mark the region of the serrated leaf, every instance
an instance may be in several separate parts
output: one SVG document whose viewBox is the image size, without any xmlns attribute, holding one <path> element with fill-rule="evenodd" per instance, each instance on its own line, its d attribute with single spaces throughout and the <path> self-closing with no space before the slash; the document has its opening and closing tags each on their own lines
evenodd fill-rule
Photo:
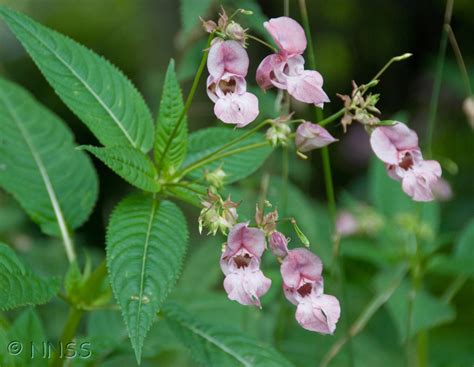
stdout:
<svg viewBox="0 0 474 367">
<path fill-rule="evenodd" d="M 126 181 L 132 185 L 145 191 L 156 192 L 160 190 L 160 186 L 156 180 L 157 176 L 157 172 L 155 167 L 149 157 L 139 150 L 130 147 L 120 146 L 102 148 L 90 146 L 83 146 L 82 148 L 90 152 Z"/>
<path fill-rule="evenodd" d="M 188 347 L 193 358 L 201 365 L 212 367 L 224 366 L 228 367 L 237 366 L 255 367 L 292 366 L 292 363 L 287 360 L 274 349 L 244 334 L 238 330 L 218 325 L 212 325 L 201 322 L 194 316 L 188 313 L 179 305 L 175 303 L 168 302 L 163 309 L 166 320 L 179 339 Z"/>
<path fill-rule="evenodd" d="M 75 149 L 72 133 L 58 117 L 41 105 L 25 90 L 19 86 L 0 78 L 0 186 L 13 195 L 33 220 L 40 225 L 44 233 L 56 235 L 64 230 L 77 228 L 88 218 L 96 201 L 98 188 L 96 173 L 87 155 Z"/>
<path fill-rule="evenodd" d="M 48 359 L 43 357 L 47 349 L 48 341 L 47 341 L 42 323 L 37 313 L 34 309 L 29 308 L 22 312 L 15 320 L 8 333 L 9 341 L 12 342 L 18 342 L 21 349 L 19 354 L 10 353 L 14 355 L 14 366 L 19 367 L 46 367 L 48 363 Z"/>
<path fill-rule="evenodd" d="M 184 216 L 177 206 L 168 201 L 159 201 L 152 196 L 133 195 L 124 199 L 113 212 L 107 231 L 107 262 L 111 284 L 116 299 L 120 307 L 138 361 L 140 361 L 142 348 L 145 337 L 160 307 L 175 284 L 180 272 L 187 244 L 188 233 Z"/>
<path fill-rule="evenodd" d="M 46 303 L 58 292 L 60 284 L 59 279 L 53 278 L 42 278 L 28 271 L 12 249 L 8 246 L 0 243 L 0 310 L 6 310 L 27 305 L 34 305 Z"/>
<path fill-rule="evenodd" d="M 166 192 L 172 196 L 177 198 L 187 203 L 200 208 L 202 207 L 201 198 L 207 194 L 207 189 L 205 186 L 195 183 L 187 183 L 187 184 L 171 186 L 171 185 L 166 188 Z"/>
<path fill-rule="evenodd" d="M 153 146 L 153 127 L 151 115 L 142 97 L 129 80 L 114 66 L 104 59 L 85 47 L 67 37 L 40 24 L 20 13 L 1 6 L 0 15 L 33 59 L 48 81 L 62 100 L 88 127 L 103 145 L 107 146 L 124 145 L 131 146 L 146 152 Z"/>
<path fill-rule="evenodd" d="M 228 184 L 240 180 L 248 176 L 257 170 L 265 161 L 272 151 L 270 145 L 254 149 L 235 154 L 213 162 L 202 167 L 193 172 L 189 175 L 191 178 L 198 179 L 202 178 L 205 170 L 211 171 L 220 167 L 226 172 L 225 183 Z M 189 136 L 188 155 L 183 166 L 187 166 L 210 154 L 211 154 L 230 141 L 239 137 L 246 132 L 223 127 L 210 127 L 212 128 L 203 129 L 193 133 Z M 265 138 L 260 134 L 257 133 L 228 149 L 229 151 L 256 143 L 263 142 Z"/>
<path fill-rule="evenodd" d="M 169 172 L 171 167 L 176 171 L 183 162 L 186 156 L 188 135 L 187 130 L 187 120 L 185 115 L 179 126 L 177 124 L 184 108 L 184 104 L 181 90 L 176 75 L 174 68 L 174 60 L 171 60 L 169 64 L 165 78 L 156 128 L 156 136 L 154 150 L 155 160 L 162 171 Z"/>
</svg>

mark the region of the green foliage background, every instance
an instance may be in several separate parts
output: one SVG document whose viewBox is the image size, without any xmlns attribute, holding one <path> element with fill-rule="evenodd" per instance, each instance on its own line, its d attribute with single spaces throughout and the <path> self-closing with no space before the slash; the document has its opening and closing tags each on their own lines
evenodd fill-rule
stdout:
<svg viewBox="0 0 474 367">
<path fill-rule="evenodd" d="M 222 277 L 218 265 L 222 237 L 208 238 L 197 234 L 197 209 L 181 204 L 189 225 L 190 239 L 182 276 L 170 297 L 186 307 L 185 313 L 178 315 L 174 309 L 163 309 L 163 319 L 154 323 L 142 351 L 142 366 L 193 366 L 195 362 L 178 339 L 193 346 L 197 361 L 205 365 L 241 365 L 188 334 L 189 325 L 219 338 L 230 329 L 229 347 L 245 350 L 248 340 L 271 344 L 280 354 L 263 348 L 262 354 L 271 353 L 275 366 L 286 365 L 279 360 L 281 354 L 298 366 L 317 364 L 332 344 L 343 335 L 343 325 L 352 323 L 370 300 L 393 281 L 395 265 L 404 255 L 406 239 L 400 232 L 413 233 L 406 220 L 413 213 L 399 187 L 386 179 L 379 166 L 372 164 L 368 139 L 357 125 L 345 136 L 339 127 L 331 130 L 342 141 L 331 150 L 339 207 L 350 207 L 355 199 L 371 204 L 384 216 L 384 228 L 375 236 L 361 236 L 343 241 L 341 250 L 346 259 L 347 291 L 348 304 L 335 337 L 320 336 L 300 329 L 294 320 L 294 309 L 282 296 L 277 264 L 267 259 L 264 265 L 273 281 L 271 292 L 263 299 L 263 311 L 241 307 L 228 301 L 221 285 Z M 405 1 L 334 0 L 330 1 L 308 1 L 318 68 L 325 78 L 325 89 L 333 102 L 324 107 L 327 116 L 342 106 L 335 93 L 350 93 L 350 81 L 366 82 L 392 56 L 412 51 L 414 58 L 390 68 L 377 88 L 382 95 L 380 106 L 386 118 L 402 112 L 410 125 L 424 136 L 444 7 L 444 1 Z M 469 366 L 474 360 L 474 316 L 472 309 L 474 286 L 472 278 L 466 282 L 449 305 L 441 298 L 457 274 L 471 277 L 474 264 L 472 230 L 462 233 L 472 219 L 474 204 L 474 167 L 473 134 L 462 111 L 465 94 L 453 53 L 448 50 L 434 141 L 434 156 L 441 160 L 454 162 L 457 168 L 443 174 L 453 187 L 454 197 L 450 202 L 424 207 L 421 221 L 428 229 L 423 245 L 427 253 L 439 250 L 426 266 L 429 276 L 415 309 L 413 332 L 429 329 L 428 366 Z M 1 4 L 8 5 L 87 46 L 119 67 L 141 90 L 155 117 L 158 110 L 169 59 L 175 58 L 177 75 L 185 96 L 205 43 L 195 15 L 215 15 L 218 3 L 211 0 L 183 0 L 181 9 L 177 1 L 125 0 L 83 1 L 35 0 L 0 0 Z M 331 249 L 319 152 L 313 154 L 308 163 L 290 155 L 290 187 L 281 182 L 282 154 L 276 150 L 258 171 L 270 177 L 268 196 L 287 215 L 295 216 L 312 243 L 312 248 L 331 269 Z M 141 167 L 144 177 L 130 177 L 120 157 L 124 152 L 96 151 L 103 164 L 93 160 L 99 174 L 100 194 L 92 216 L 75 235 L 79 259 L 97 265 L 104 252 L 105 229 L 113 207 L 131 190 L 128 184 L 105 166 L 121 161 L 124 179 L 148 191 L 156 190 L 148 177 L 155 175 L 139 151 L 129 164 Z M 0 241 L 14 245 L 39 282 L 67 271 L 63 250 L 59 242 L 43 235 L 9 195 L 0 191 Z M 362 333 L 353 340 L 353 351 L 357 366 L 404 366 L 404 354 L 407 284 L 403 283 L 384 308 L 372 318 Z M 41 102 L 64 120 L 80 145 L 98 145 L 93 135 L 61 101 L 5 26 L 0 25 L 0 74 L 25 87 Z M 93 358 L 87 361 L 75 360 L 73 365 L 98 366 L 134 365 L 135 359 L 122 318 L 116 310 L 93 311 L 80 326 L 79 339 L 92 342 Z M 49 305 L 1 314 L 0 345 L 5 345 L 13 338 L 56 339 L 61 331 L 68 310 L 63 302 L 55 300 Z M 474 2 L 466 0 L 457 0 L 452 24 L 474 83 L 474 49 L 471 42 L 474 29 Z M 196 130 L 217 125 L 202 82 L 187 118 L 191 137 L 190 153 L 201 151 Z M 225 0 L 223 5 L 250 8 L 256 12 L 247 25 L 265 38 L 261 24 L 266 18 L 283 14 L 283 3 L 278 1 Z M 242 200 L 242 217 L 250 218 L 261 182 L 257 174 L 228 189 L 235 199 Z M 268 52 L 264 47 L 253 43 L 249 48 L 252 76 L 259 62 Z M 274 116 L 273 93 L 260 94 L 262 117 Z M 347 366 L 348 355 L 346 346 L 331 366 Z M 297 113 L 310 119 L 312 110 L 295 103 Z M 291 15 L 298 19 L 297 1 L 290 1 Z M 331 280 L 325 285 L 329 293 L 336 293 L 335 283 Z M 21 299 L 24 304 L 43 303 L 42 299 Z M 9 357 L 1 350 L 0 363 L 8 365 Z M 18 282 L 23 282 L 24 265 L 19 264 Z M 182 162 L 184 154 L 178 151 L 176 161 Z M 298 238 L 288 229 L 296 247 Z M 55 278 L 48 287 L 57 287 Z M 198 323 L 188 313 L 198 315 Z M 142 150 L 151 149 L 146 141 Z M 234 176 L 239 178 L 239 166 Z"/>
</svg>

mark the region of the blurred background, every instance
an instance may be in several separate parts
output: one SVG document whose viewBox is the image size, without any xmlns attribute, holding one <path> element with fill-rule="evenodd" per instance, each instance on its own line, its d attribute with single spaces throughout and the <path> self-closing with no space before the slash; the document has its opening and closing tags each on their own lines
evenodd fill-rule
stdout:
<svg viewBox="0 0 474 367">
<path fill-rule="evenodd" d="M 369 81 L 390 58 L 409 51 L 414 57 L 391 66 L 375 89 L 381 96 L 378 106 L 384 119 L 399 116 L 418 132 L 423 146 L 425 140 L 429 106 L 443 21 L 445 2 L 440 0 L 334 0 L 328 1 L 308 0 L 308 5 L 318 70 L 324 77 L 324 88 L 332 101 L 324 107 L 325 116 L 335 112 L 343 106 L 336 93 L 350 94 L 352 79 L 359 84 Z M 200 27 L 198 16 L 216 21 L 220 3 L 230 10 L 239 7 L 254 10 L 254 15 L 240 18 L 252 33 L 268 40 L 262 26 L 263 20 L 283 15 L 283 1 L 267 0 L 204 0 L 185 0 L 195 4 L 192 12 L 180 9 L 180 2 L 172 0 L 0 0 L 4 4 L 25 13 L 41 23 L 71 37 L 102 55 L 125 72 L 143 94 L 152 111 L 157 114 L 164 74 L 170 57 L 176 60 L 183 91 L 186 95 L 198 64 L 206 37 Z M 474 153 L 473 130 L 462 108 L 467 92 L 452 49 L 448 46 L 434 136 L 434 158 L 442 162 L 445 178 L 451 185 L 454 197 L 441 204 L 440 233 L 456 233 L 464 227 L 474 213 Z M 74 132 L 78 144 L 95 144 L 95 138 L 59 99 L 21 46 L 4 25 L 0 23 L 0 75 L 26 87 L 42 103 L 63 118 Z M 367 201 L 368 172 L 372 155 L 366 134 L 361 126 L 353 125 L 345 136 L 340 126 L 331 127 L 331 131 L 341 142 L 330 147 L 336 194 L 340 205 L 344 205 L 340 198 L 350 196 L 352 200 Z M 430 354 L 454 353 L 458 356 L 451 360 L 442 356 L 432 365 L 447 366 L 473 365 L 474 361 L 474 321 L 472 306 L 474 286 L 472 280 L 465 284 L 454 300 L 458 317 L 448 317 L 450 323 L 435 332 Z M 49 273 L 63 255 L 61 247 L 51 244 L 4 193 L 0 193 L 0 238 L 27 252 L 37 266 Z M 100 179 L 100 196 L 91 219 L 77 232 L 78 241 L 87 252 L 100 254 L 104 246 L 104 232 L 111 209 L 130 190 L 129 186 L 98 161 L 94 160 Z M 290 155 L 290 178 L 296 188 L 314 200 L 315 208 L 326 204 L 320 154 L 315 152 L 308 163 Z M 455 0 L 452 25 L 466 64 L 472 85 L 474 85 L 474 0 Z M 400 360 L 395 327 L 388 320 L 388 313 L 377 314 L 366 343 L 357 352 L 369 356 L 378 349 L 386 348 L 387 354 L 374 354 L 373 364 L 388 356 L 397 364 Z M 189 126 L 191 131 L 216 124 L 211 101 L 207 98 L 203 81 L 189 113 Z M 319 355 L 314 334 L 297 331 L 298 337 L 289 333 L 278 337 L 293 344 L 280 347 L 289 349 L 295 362 L 307 354 L 310 362 Z M 349 260 L 346 271 L 355 281 L 349 293 L 354 299 L 354 308 L 348 317 L 353 320 L 369 292 L 364 284 L 373 269 L 361 270 L 358 261 Z M 195 261 L 194 254 L 204 254 L 209 248 L 205 237 L 197 235 L 197 209 L 185 207 L 193 233 L 189 261 Z M 263 46 L 252 41 L 248 49 L 251 59 L 249 84 L 254 84 L 253 76 L 260 60 L 270 52 Z M 277 176 L 281 175 L 281 152 L 276 151 L 259 172 Z M 260 97 L 262 116 L 276 117 L 273 100 L 276 95 L 270 92 Z M 304 105 L 293 103 L 292 107 L 299 115 L 311 119 L 312 111 Z M 243 182 L 239 190 L 258 187 L 260 182 L 257 174 Z M 448 280 L 435 278 L 430 288 L 441 292 Z M 297 1 L 290 1 L 290 17 L 300 20 Z M 253 310 L 242 316 L 249 328 L 254 316 Z M 217 256 L 207 262 L 218 274 Z M 326 350 L 333 340 L 326 338 L 320 341 Z M 224 292 L 219 290 L 220 302 L 226 302 Z M 54 319 L 47 327 L 55 334 Z M 254 332 L 266 340 L 264 331 Z M 447 345 L 444 351 L 435 347 Z M 31 254 L 31 248 L 36 248 L 38 252 Z M 45 252 L 45 248 L 58 249 Z M 375 340 L 381 335 L 385 340 Z"/>
</svg>

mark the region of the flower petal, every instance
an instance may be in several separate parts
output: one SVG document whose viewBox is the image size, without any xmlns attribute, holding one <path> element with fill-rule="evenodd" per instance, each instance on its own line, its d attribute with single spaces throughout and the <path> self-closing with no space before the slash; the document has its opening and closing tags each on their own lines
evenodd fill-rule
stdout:
<svg viewBox="0 0 474 367">
<path fill-rule="evenodd" d="M 304 30 L 298 22 L 288 17 L 285 16 L 277 18 L 273 18 L 263 24 L 264 26 L 280 49 L 286 53 L 291 55 L 296 54 L 302 54 L 307 46 L 307 42 Z"/>
<path fill-rule="evenodd" d="M 394 125 L 377 127 L 372 133 L 370 139 L 371 146 L 376 156 L 384 162 L 390 164 L 399 164 L 399 159 L 398 152 L 402 151 L 419 150 L 418 145 L 418 137 L 415 131 L 410 129 L 405 124 L 398 122 Z"/>
<path fill-rule="evenodd" d="M 229 233 L 226 248 L 226 252 L 229 251 L 227 256 L 232 256 L 242 248 L 244 248 L 250 253 L 258 258 L 261 257 L 265 249 L 265 235 L 263 231 L 257 228 L 248 228 L 248 222 L 244 223 L 239 223 L 234 226 Z"/>
<path fill-rule="evenodd" d="M 269 236 L 269 245 L 270 249 L 275 256 L 279 257 L 283 257 L 287 255 L 288 251 L 288 239 L 281 232 L 275 231 Z"/>
<path fill-rule="evenodd" d="M 306 152 L 310 151 L 314 149 L 320 148 L 337 141 L 326 129 L 319 125 L 308 122 L 304 122 L 297 127 L 295 141 L 297 147 L 300 152 Z"/>
<path fill-rule="evenodd" d="M 256 75 L 256 81 L 260 88 L 266 90 L 273 87 L 271 77 L 272 73 L 277 66 L 281 61 L 280 55 L 275 54 L 271 54 L 264 58 L 257 68 Z"/>
<path fill-rule="evenodd" d="M 300 285 L 302 278 L 313 281 L 318 281 L 321 277 L 323 267 L 320 258 L 305 248 L 298 248 L 289 251 L 281 266 L 281 274 L 285 285 L 291 288 L 296 288 Z"/>
<path fill-rule="evenodd" d="M 322 88 L 323 80 L 321 74 L 316 71 L 310 70 L 303 70 L 300 74 L 292 76 L 287 76 L 286 81 L 288 93 L 293 97 L 298 100 L 305 103 L 311 103 L 319 107 L 322 107 L 324 103 L 330 102 L 329 98 Z"/>
<path fill-rule="evenodd" d="M 238 42 L 233 40 L 224 41 L 218 37 L 213 43 L 209 51 L 207 62 L 207 67 L 209 72 L 214 78 L 219 79 L 226 72 L 245 77 L 247 73 L 249 64 L 249 58 L 245 49 Z"/>
<path fill-rule="evenodd" d="M 246 93 L 240 94 L 230 93 L 217 101 L 214 107 L 214 113 L 219 119 L 225 123 L 238 125 L 236 127 L 243 127 L 255 120 L 259 113 L 258 100 L 256 96 L 247 92 Z"/>
<path fill-rule="evenodd" d="M 254 271 L 247 269 L 239 269 L 238 271 L 228 274 L 224 280 L 224 287 L 228 295 L 229 299 L 234 300 L 243 305 L 254 305 L 261 307 L 259 298 L 265 294 L 269 289 L 271 285 L 271 280 L 265 277 L 263 273 L 260 270 Z"/>
<path fill-rule="evenodd" d="M 302 327 L 308 330 L 324 334 L 332 334 L 335 330 L 337 321 L 339 320 L 340 314 L 340 305 L 338 300 L 334 296 L 322 294 L 324 295 L 307 297 L 301 302 L 298 305 L 296 313 L 296 319 Z"/>
</svg>

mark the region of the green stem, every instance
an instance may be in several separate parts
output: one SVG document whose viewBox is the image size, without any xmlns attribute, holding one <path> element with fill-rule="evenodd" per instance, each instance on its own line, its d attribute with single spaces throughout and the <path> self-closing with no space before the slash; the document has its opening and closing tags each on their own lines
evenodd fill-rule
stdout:
<svg viewBox="0 0 474 367">
<path fill-rule="evenodd" d="M 322 160 L 328 208 L 331 220 L 331 234 L 334 238 L 336 211 L 336 204 L 331 167 L 329 151 L 327 146 L 321 149 Z M 308 42 L 308 54 L 310 67 L 314 70 L 316 69 L 316 63 L 307 9 L 305 0 L 299 0 L 299 5 L 304 28 Z M 334 261 L 332 265 L 339 269 L 339 284 L 342 301 L 344 308 L 347 304 L 347 300 L 345 288 L 345 274 L 343 261 L 342 257 L 338 256 L 339 250 L 338 252 L 339 245 L 337 240 L 333 239 L 333 247 Z M 352 341 L 350 338 L 348 351 L 349 357 L 349 365 L 354 366 L 354 355 Z M 316 121 L 324 122 L 322 110 L 316 107 L 315 106 Z M 347 331 L 348 326 L 346 317 L 342 327 Z M 334 115 L 341 113 L 340 111 Z"/>
<path fill-rule="evenodd" d="M 455 55 L 458 65 L 460 71 L 465 85 L 467 96 L 472 96 L 473 94 L 470 81 L 469 75 L 459 46 L 452 28 L 449 24 L 446 26 L 451 46 Z"/>
<path fill-rule="evenodd" d="M 63 330 L 62 334 L 59 341 L 65 345 L 73 340 L 75 336 L 77 328 L 83 315 L 84 311 L 78 309 L 74 306 L 71 306 L 66 323 Z M 49 365 L 51 367 L 61 367 L 68 359 L 65 358 L 65 356 L 61 356 L 57 353 L 55 353 Z"/>
<path fill-rule="evenodd" d="M 467 281 L 468 277 L 464 275 L 459 275 L 450 285 L 445 292 L 441 298 L 444 303 L 447 304 L 452 300 L 457 293 L 462 287 L 466 281 Z"/>
<path fill-rule="evenodd" d="M 436 73 L 431 97 L 429 111 L 427 137 L 426 135 L 427 157 L 432 158 L 432 143 L 435 126 L 438 105 L 443 73 L 448 40 L 449 26 L 450 24 L 454 0 L 447 0 L 446 4 L 444 21 L 437 60 Z"/>
<path fill-rule="evenodd" d="M 217 155 L 213 154 L 213 155 L 204 160 L 200 160 L 188 166 L 181 171 L 180 175 L 183 177 L 193 171 L 201 167 L 216 161 L 232 155 L 241 153 L 246 151 L 263 147 L 269 145 L 269 142 L 265 141 L 263 142 L 251 144 L 230 150 Z"/>
<path fill-rule="evenodd" d="M 390 298 L 400 285 L 406 274 L 408 269 L 404 266 L 398 270 L 397 275 L 393 281 L 385 288 L 383 292 L 376 295 L 364 309 L 357 319 L 351 326 L 346 335 L 345 335 L 335 342 L 322 360 L 320 367 L 324 367 L 328 365 L 331 360 L 337 355 L 344 345 L 362 331 L 375 314 Z"/>
<path fill-rule="evenodd" d="M 275 47 L 263 40 L 250 34 L 247 34 L 247 38 L 251 39 L 259 43 L 264 45 L 269 48 L 275 53 L 279 52 L 278 51 Z"/>
<path fill-rule="evenodd" d="M 342 109 L 330 116 L 318 122 L 318 123 L 320 126 L 324 126 L 336 120 L 340 117 L 344 115 L 345 109 L 344 107 L 343 109 Z"/>
<path fill-rule="evenodd" d="M 210 34 L 208 39 L 206 48 L 203 53 L 199 67 L 194 79 L 191 89 L 186 100 L 185 105 L 168 139 L 162 154 L 158 163 L 158 174 L 160 174 L 162 169 L 162 164 L 165 157 L 180 127 L 183 122 L 188 110 L 189 110 L 191 104 L 200 81 L 201 76 L 206 65 L 207 57 L 209 50 L 210 45 L 213 38 L 213 34 Z"/>
<path fill-rule="evenodd" d="M 215 150 L 193 163 L 189 166 L 180 171 L 176 175 L 176 177 L 184 177 L 188 172 L 189 167 L 201 164 L 203 162 L 207 162 L 211 158 L 216 155 L 229 148 L 244 140 L 253 135 L 257 132 L 272 120 L 267 119 L 262 122 L 252 129 L 248 131 L 244 134 L 219 147 L 219 148 Z"/>
</svg>

